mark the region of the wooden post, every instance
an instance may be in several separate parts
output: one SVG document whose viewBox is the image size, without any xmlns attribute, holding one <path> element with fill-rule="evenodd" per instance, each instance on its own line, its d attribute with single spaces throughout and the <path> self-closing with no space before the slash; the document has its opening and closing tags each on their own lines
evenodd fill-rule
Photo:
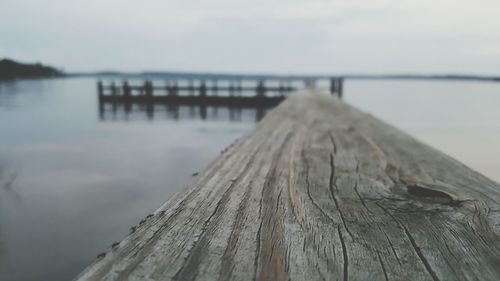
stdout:
<svg viewBox="0 0 500 281">
<path fill-rule="evenodd" d="M 153 96 L 153 86 L 151 81 L 147 81 L 147 79 L 144 83 L 144 91 L 146 96 L 151 97 Z"/>
<path fill-rule="evenodd" d="M 256 88 L 256 96 L 259 97 L 264 97 L 265 95 L 266 90 L 264 85 L 264 81 L 262 80 L 261 79 L 258 83 L 257 87 Z"/>
<path fill-rule="evenodd" d="M 123 96 L 126 98 L 130 98 L 131 96 L 131 90 L 129 85 L 127 81 L 125 79 L 122 83 L 123 92 Z"/>
<path fill-rule="evenodd" d="M 368 280 L 500 280 L 500 185 L 451 158 L 389 125 L 327 94 L 308 89 L 302 93 L 291 96 L 263 118 L 253 131 L 232 144 L 205 170 L 199 173 L 187 187 L 136 226 L 128 237 L 111 248 L 82 273 L 78 280 Z"/>
<path fill-rule="evenodd" d="M 337 94 L 339 98 L 342 98 L 343 96 L 343 85 L 344 79 L 342 78 L 338 78 L 337 84 L 338 82 L 337 89 Z"/>
<path fill-rule="evenodd" d="M 335 78 L 331 78 L 330 81 L 330 91 L 331 95 L 332 95 L 336 94 L 337 90 L 337 79 Z"/>
<path fill-rule="evenodd" d="M 188 87 L 190 95 L 193 96 L 194 94 L 194 86 L 193 81 L 194 80 L 190 79 L 188 81 Z"/>
<path fill-rule="evenodd" d="M 172 88 L 172 94 L 173 96 L 177 96 L 178 94 L 179 88 L 177 80 L 175 81 L 174 82 Z"/>
<path fill-rule="evenodd" d="M 103 85 L 101 80 L 100 79 L 97 83 L 97 87 L 98 95 L 100 98 L 103 97 Z"/>
<path fill-rule="evenodd" d="M 242 80 L 239 80 L 235 83 L 237 84 L 236 89 L 237 93 L 238 91 L 238 96 L 241 96 L 242 94 L 243 88 L 242 84 Z"/>
<path fill-rule="evenodd" d="M 207 89 L 205 81 L 201 81 L 199 89 L 200 93 L 200 97 L 206 97 L 207 91 Z"/>
<path fill-rule="evenodd" d="M 212 89 L 214 96 L 217 96 L 218 90 L 218 84 L 216 79 L 213 80 Z"/>
<path fill-rule="evenodd" d="M 172 94 L 171 89 L 172 91 L 171 86 L 170 80 L 165 80 L 165 88 L 167 96 L 171 96 Z"/>
<path fill-rule="evenodd" d="M 111 95 L 114 96 L 118 95 L 117 94 L 117 88 L 115 82 L 113 81 L 110 86 L 111 91 Z"/>
<path fill-rule="evenodd" d="M 229 86 L 229 94 L 232 98 L 234 96 L 235 88 L 234 84 L 232 83 L 234 83 L 232 80 L 228 83 L 230 83 Z"/>
<path fill-rule="evenodd" d="M 284 95 L 283 94 L 285 91 L 284 81 L 285 80 L 281 79 L 280 78 L 279 83 L 278 91 L 280 95 Z"/>
</svg>

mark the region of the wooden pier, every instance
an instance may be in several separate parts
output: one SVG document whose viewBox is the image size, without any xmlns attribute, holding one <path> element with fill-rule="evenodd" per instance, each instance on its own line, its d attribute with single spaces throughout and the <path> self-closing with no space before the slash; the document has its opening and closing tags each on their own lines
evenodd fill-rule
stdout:
<svg viewBox="0 0 500 281">
<path fill-rule="evenodd" d="M 419 280 L 500 280 L 500 185 L 427 145 L 330 95 L 309 88 L 288 98 L 264 117 L 252 132 L 234 142 L 205 170 L 196 175 L 187 187 L 130 230 L 130 234 L 121 242 L 115 243 L 79 276 L 78 280 Z"/>
<path fill-rule="evenodd" d="M 133 85 L 125 80 L 119 85 L 113 81 L 106 85 L 101 81 L 97 82 L 97 90 L 100 101 L 129 102 L 164 102 L 178 104 L 187 104 L 192 105 L 196 104 L 242 106 L 246 105 L 255 106 L 263 106 L 267 105 L 274 106 L 280 102 L 289 94 L 297 91 L 298 89 L 315 83 L 316 79 L 309 79 L 296 81 L 290 79 L 286 80 L 267 81 L 265 80 L 235 80 L 223 81 L 214 79 L 209 81 L 203 80 L 196 81 L 183 79 L 176 80 L 167 80 L 161 85 L 155 84 L 150 80 L 144 81 L 142 85 Z M 339 97 L 343 96 L 343 78 L 330 78 L 330 93 Z M 297 82 L 301 82 L 304 84 L 297 87 Z"/>
</svg>

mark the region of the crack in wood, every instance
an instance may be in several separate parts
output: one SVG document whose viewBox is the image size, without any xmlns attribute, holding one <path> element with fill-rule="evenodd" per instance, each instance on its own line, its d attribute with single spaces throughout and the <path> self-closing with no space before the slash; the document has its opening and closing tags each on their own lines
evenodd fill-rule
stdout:
<svg viewBox="0 0 500 281">
<path fill-rule="evenodd" d="M 356 181 L 354 186 L 354 190 L 358 197 L 360 201 L 366 210 L 371 214 L 373 214 L 373 213 L 367 206 L 364 199 L 360 194 L 358 190 L 358 182 Z"/>
<path fill-rule="evenodd" d="M 344 215 L 341 209 L 338 201 L 334 191 L 335 182 L 334 167 L 334 161 L 333 154 L 330 154 L 330 160 L 331 172 L 329 190 L 336 208 L 339 213 L 339 218 L 340 216 L 343 225 L 350 237 L 354 240 L 354 237 L 347 226 L 346 222 L 344 218 Z"/>
<path fill-rule="evenodd" d="M 259 270 L 257 280 L 283 280 L 287 277 L 286 268 L 287 261 L 286 258 L 286 249 L 284 250 L 282 243 L 284 234 L 282 216 L 283 218 L 283 211 L 281 208 L 277 210 L 269 207 L 274 205 L 272 201 L 276 200 L 279 205 L 279 195 L 283 189 L 279 188 L 278 195 L 274 199 L 277 186 L 277 183 L 280 178 L 280 173 L 278 167 L 278 163 L 284 155 L 283 152 L 289 143 L 294 133 L 290 132 L 284 138 L 277 153 L 273 155 L 270 168 L 263 186 L 262 193 L 263 200 L 262 202 L 264 206 L 262 219 L 264 223 L 262 226 L 264 229 L 260 236 L 261 241 L 257 250 L 261 252 L 259 255 Z"/>
<path fill-rule="evenodd" d="M 396 259 L 400 266 L 402 263 L 397 253 L 396 252 L 395 248 L 393 244 L 385 231 L 379 226 L 378 226 L 379 228 L 386 238 L 387 241 L 390 247 L 392 252 L 394 255 Z"/>
<path fill-rule="evenodd" d="M 381 267 L 383 271 L 384 276 L 386 281 L 390 281 L 389 280 L 385 266 L 382 260 L 379 252 L 377 251 L 378 260 L 379 260 Z"/>
<path fill-rule="evenodd" d="M 395 221 L 403 230 L 406 236 L 409 240 L 411 244 L 413 249 L 420 260 L 431 277 L 434 281 L 440 281 L 440 280 L 434 270 L 425 256 L 422 252 L 420 248 L 417 244 L 410 232 L 408 230 L 406 226 L 402 223 L 387 210 L 383 207 L 380 204 L 376 203 L 379 207 Z"/>
<path fill-rule="evenodd" d="M 415 251 L 424 265 L 426 269 L 429 273 L 434 281 L 438 281 L 440 280 L 435 272 L 431 266 L 429 262 L 425 256 L 422 252 L 420 248 L 415 241 L 413 237 L 406 227 L 402 224 L 400 223 L 403 228 L 406 235 L 409 239 Z"/>
<path fill-rule="evenodd" d="M 305 174 L 306 192 L 308 196 L 309 199 L 312 203 L 326 218 L 334 223 L 336 223 L 335 222 L 331 216 L 326 213 L 320 205 L 316 202 L 311 195 L 310 187 L 309 174 L 309 164 L 307 158 L 305 154 L 305 149 L 301 149 L 301 154 L 303 162 L 304 165 L 306 169 Z"/>
<path fill-rule="evenodd" d="M 242 229 L 244 226 L 244 221 L 246 217 L 247 213 L 246 212 L 250 195 L 251 187 L 254 181 L 250 181 L 246 189 L 242 200 L 237 211 L 236 217 L 233 223 L 231 233 L 223 256 L 222 257 L 220 277 L 221 280 L 230 280 L 234 267 L 234 257 L 236 253 L 237 249 L 237 244 L 239 240 Z"/>
<path fill-rule="evenodd" d="M 341 242 L 343 257 L 343 279 L 344 281 L 348 281 L 348 256 L 346 247 L 344 239 L 342 233 L 340 225 L 336 228 L 338 229 L 339 238 Z"/>
<path fill-rule="evenodd" d="M 249 172 L 249 168 L 253 163 L 257 154 L 252 154 L 242 170 L 237 176 L 235 181 L 230 181 L 229 187 L 224 192 L 211 214 L 204 223 L 199 238 L 191 249 L 188 256 L 185 259 L 185 261 L 174 276 L 173 280 L 194 280 L 199 272 L 200 261 L 206 252 L 206 248 L 210 240 L 210 236 L 216 229 L 220 219 L 221 215 L 220 213 L 224 211 L 221 207 L 226 205 L 235 186 L 241 183 L 242 177 Z M 207 230 L 212 221 L 212 218 L 216 216 L 217 214 L 217 221 L 213 224 L 208 233 Z M 257 150 L 265 143 L 263 141 L 258 145 Z"/>
<path fill-rule="evenodd" d="M 254 258 L 254 272 L 253 279 L 254 281 L 257 280 L 258 265 L 259 257 L 260 259 L 261 236 L 261 232 L 262 228 L 263 220 L 261 220 L 259 226 L 256 237 L 256 254 Z"/>
</svg>

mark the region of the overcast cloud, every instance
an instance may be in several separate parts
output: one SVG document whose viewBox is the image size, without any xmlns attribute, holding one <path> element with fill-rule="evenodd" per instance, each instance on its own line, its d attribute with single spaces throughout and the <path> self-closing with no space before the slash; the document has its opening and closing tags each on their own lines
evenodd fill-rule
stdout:
<svg viewBox="0 0 500 281">
<path fill-rule="evenodd" d="M 128 71 L 153 70 L 286 73 L 320 74 L 325 73 L 449 73 L 500 74 L 500 0 L 356 0 L 269 0 L 265 1 L 217 0 L 208 1 L 184 0 L 1 0 L 0 5 L 0 57 L 10 57 L 25 61 L 40 61 L 55 65 L 69 71 L 85 71 L 114 69 Z"/>
</svg>

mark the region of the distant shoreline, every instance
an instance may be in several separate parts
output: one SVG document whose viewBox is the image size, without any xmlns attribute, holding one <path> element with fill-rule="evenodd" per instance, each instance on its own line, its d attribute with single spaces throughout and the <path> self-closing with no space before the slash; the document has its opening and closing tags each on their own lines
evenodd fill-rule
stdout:
<svg viewBox="0 0 500 281">
<path fill-rule="evenodd" d="M 10 59 L 2 59 L 0 62 L 0 81 L 22 79 L 34 79 L 64 77 L 82 77 L 113 78 L 132 79 L 136 78 L 159 79 L 227 80 L 285 80 L 289 79 L 298 80 L 302 79 L 306 80 L 338 78 L 362 80 L 429 80 L 462 81 L 475 81 L 500 82 L 500 76 L 467 75 L 461 74 L 345 74 L 323 75 L 287 75 L 265 74 L 231 74 L 225 73 L 191 72 L 159 71 L 131 72 L 109 71 L 64 73 L 63 71 L 56 68 L 38 63 L 32 64 L 21 63 Z"/>
<path fill-rule="evenodd" d="M 65 76 L 64 72 L 53 67 L 48 66 L 38 63 L 30 64 L 22 63 L 15 61 L 11 59 L 2 59 L 0 62 L 0 81 L 6 81 L 20 79 L 35 79 L 44 78 L 61 77 Z"/>
<path fill-rule="evenodd" d="M 281 80 L 294 79 L 292 80 L 302 79 L 306 80 L 313 79 L 327 79 L 335 77 L 338 78 L 364 80 L 442 80 L 465 81 L 479 81 L 500 82 L 500 76 L 459 75 L 450 74 L 448 75 L 433 75 L 393 74 L 371 75 L 362 74 L 358 75 L 357 74 L 315 75 L 278 75 L 272 74 L 268 75 L 264 74 L 231 74 L 217 73 L 163 72 L 141 72 L 133 73 L 108 71 L 110 72 L 70 73 L 66 74 L 70 77 L 86 77 L 109 78 L 126 78 L 131 79 L 136 78 L 165 79 L 177 79 L 226 80 L 236 80 L 240 79 L 247 80 Z"/>
</svg>

